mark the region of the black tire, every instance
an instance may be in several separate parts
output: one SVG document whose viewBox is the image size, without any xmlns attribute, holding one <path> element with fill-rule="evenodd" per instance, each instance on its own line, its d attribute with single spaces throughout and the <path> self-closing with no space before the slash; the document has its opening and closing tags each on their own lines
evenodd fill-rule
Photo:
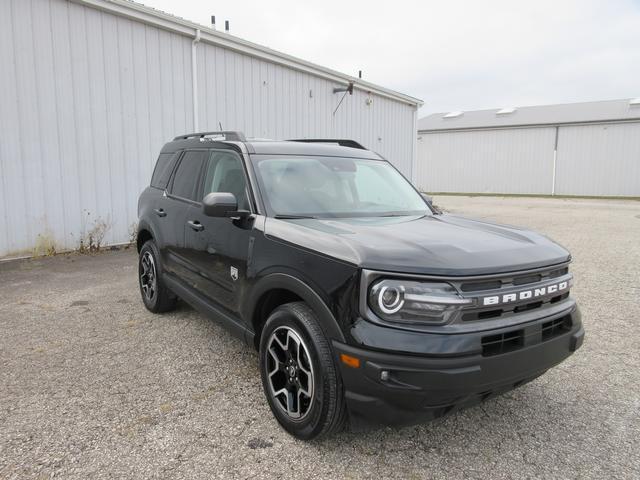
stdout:
<svg viewBox="0 0 640 480">
<path fill-rule="evenodd" d="M 335 433 L 343 429 L 346 421 L 346 409 L 341 379 L 330 344 L 320 327 L 313 311 L 303 302 L 295 302 L 280 306 L 272 312 L 266 322 L 261 334 L 260 345 L 260 370 L 265 395 L 272 411 L 277 420 L 286 431 L 299 439 L 310 440 Z M 294 418 L 288 412 L 290 404 L 286 400 L 291 390 L 274 396 L 275 392 L 290 388 L 295 391 L 295 381 L 300 388 L 305 384 L 304 378 L 310 378 L 304 370 L 310 371 L 313 382 L 305 382 L 313 385 L 311 399 L 307 398 L 304 392 L 297 397 L 300 402 L 293 402 L 299 413 L 305 413 L 299 418 Z M 287 338 L 287 344 L 295 345 L 299 339 L 308 355 L 298 353 L 298 362 L 288 370 L 287 350 L 277 343 L 274 337 Z M 277 355 L 272 354 L 269 350 L 270 345 L 275 348 Z M 300 374 L 290 381 L 293 370 Z M 285 387 L 273 385 L 278 382 Z M 276 360 L 277 356 L 283 361 Z"/>
<path fill-rule="evenodd" d="M 143 302 L 146 308 L 153 313 L 163 313 L 174 309 L 177 302 L 177 297 L 165 285 L 162 278 L 162 267 L 158 250 L 153 240 L 148 240 L 144 244 L 140 251 L 138 266 L 139 264 L 138 276 L 140 291 Z M 153 275 L 149 277 L 148 270 L 153 269 Z"/>
</svg>

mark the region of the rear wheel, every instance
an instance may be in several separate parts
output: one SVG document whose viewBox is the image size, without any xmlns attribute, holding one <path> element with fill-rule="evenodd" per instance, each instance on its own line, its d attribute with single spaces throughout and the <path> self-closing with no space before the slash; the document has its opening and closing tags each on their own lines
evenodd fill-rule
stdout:
<svg viewBox="0 0 640 480">
<path fill-rule="evenodd" d="M 346 418 L 346 411 L 341 381 L 329 343 L 318 324 L 316 317 L 312 310 L 302 301 L 279 306 L 269 317 L 262 331 L 260 346 L 260 367 L 264 391 L 274 416 L 286 431 L 298 438 L 308 440 L 339 431 L 343 428 Z"/>
<path fill-rule="evenodd" d="M 143 302 L 146 308 L 153 313 L 160 313 L 172 310 L 176 307 L 177 298 L 164 284 L 160 275 L 161 271 L 160 257 L 156 246 L 153 240 L 149 240 L 143 245 L 139 255 L 139 274 L 138 274 L 140 290 Z"/>
</svg>

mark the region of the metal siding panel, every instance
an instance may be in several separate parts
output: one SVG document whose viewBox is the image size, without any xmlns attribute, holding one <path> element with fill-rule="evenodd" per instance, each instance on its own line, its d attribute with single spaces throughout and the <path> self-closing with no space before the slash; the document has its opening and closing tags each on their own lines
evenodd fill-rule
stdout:
<svg viewBox="0 0 640 480">
<path fill-rule="evenodd" d="M 233 130 L 238 129 L 236 111 L 235 106 L 235 102 L 237 98 L 236 91 L 235 73 L 234 66 L 235 54 L 227 50 L 223 50 L 224 65 L 223 63 L 224 80 L 226 87 L 226 94 L 224 99 L 225 103 L 225 121 L 223 124 L 224 129 Z"/>
<path fill-rule="evenodd" d="M 125 210 L 118 212 L 118 222 L 119 230 L 114 231 L 114 235 L 119 239 L 128 234 L 137 217 L 137 198 L 140 192 L 140 186 L 142 179 L 139 174 L 139 165 L 141 161 L 138 156 L 138 134 L 135 97 L 136 91 L 135 76 L 136 72 L 133 61 L 133 22 L 118 17 L 117 26 L 118 44 L 120 97 L 122 104 L 122 117 L 120 121 L 122 150 L 121 157 L 113 160 L 122 164 L 123 177 L 122 185 L 124 192 Z"/>
<path fill-rule="evenodd" d="M 211 122 L 214 126 L 214 131 L 221 122 L 223 128 L 228 128 L 228 119 L 226 113 L 226 104 L 227 90 L 228 86 L 226 80 L 225 73 L 224 52 L 225 51 L 217 47 L 213 47 L 215 59 L 215 89 L 213 93 L 215 97 L 215 115 Z"/>
<path fill-rule="evenodd" d="M 101 212 L 96 212 L 96 216 L 91 217 L 92 228 L 100 228 L 101 223 L 107 225 L 106 240 L 113 243 L 123 229 L 122 216 L 126 210 L 126 193 L 124 184 L 125 172 L 122 163 L 124 152 L 122 141 L 124 132 L 122 126 L 123 108 L 121 96 L 119 64 L 117 17 L 102 14 L 102 20 L 105 84 L 104 82 L 105 102 L 105 113 L 107 129 L 108 157 L 106 161 L 109 167 L 110 190 L 106 199 L 110 206 Z"/>
<path fill-rule="evenodd" d="M 0 128 L 2 132 L 2 141 L 0 141 L 0 203 L 0 221 L 4 222 L 4 227 L 0 233 L 0 255 L 9 253 L 18 254 L 28 244 L 23 232 L 25 227 L 23 215 L 24 201 L 22 195 L 18 195 L 22 188 L 23 179 L 22 172 L 22 133 L 18 121 L 20 108 L 18 101 L 18 81 L 13 28 L 13 2 L 0 2 L 0 64 L 4 65 L 0 70 L 0 90 L 3 94 L 3 98 L 0 102 Z"/>
<path fill-rule="evenodd" d="M 65 248 L 76 248 L 80 241 L 80 228 L 78 224 L 83 225 L 86 211 L 95 212 L 97 208 L 95 179 L 94 175 L 97 158 L 94 151 L 94 144 L 98 135 L 94 133 L 94 129 L 92 105 L 92 89 L 96 86 L 90 82 L 90 61 L 91 57 L 88 42 L 86 9 L 70 2 L 68 6 L 69 20 L 69 28 L 68 33 L 71 52 L 71 81 L 73 85 L 73 128 L 76 133 L 76 140 L 75 151 L 77 166 L 75 173 L 79 198 L 79 204 L 75 212 L 76 222 L 68 225 L 69 237 Z M 70 178 L 74 178 L 73 172 L 69 172 Z"/>
<path fill-rule="evenodd" d="M 89 76 L 88 80 L 91 86 L 92 131 L 91 136 L 94 149 L 93 155 L 95 160 L 93 170 L 90 174 L 94 182 L 95 200 L 95 210 L 83 209 L 83 217 L 81 222 L 79 235 L 84 239 L 95 226 L 97 221 L 106 221 L 112 217 L 112 179 L 110 162 L 112 157 L 110 150 L 110 126 L 108 110 L 107 87 L 109 83 L 106 78 L 107 72 L 103 31 L 103 14 L 87 8 L 87 39 L 89 50 Z"/>
<path fill-rule="evenodd" d="M 559 131 L 557 161 L 556 194 L 607 196 L 640 196 L 640 122 L 617 124 L 570 126 L 560 127 Z"/>
<path fill-rule="evenodd" d="M 53 45 L 53 27 L 50 4 L 38 5 L 31 2 L 31 24 L 33 35 L 33 48 L 42 54 L 34 63 L 35 81 L 36 86 L 35 93 L 37 100 L 37 111 L 33 112 L 36 122 L 38 143 L 40 144 L 40 155 L 36 158 L 30 158 L 28 163 L 35 169 L 24 178 L 23 195 L 27 195 L 41 207 L 28 211 L 28 220 L 34 228 L 32 233 L 35 246 L 43 254 L 51 247 L 65 242 L 65 210 L 64 198 L 66 185 L 65 176 L 61 171 L 61 167 L 68 158 L 62 155 L 60 143 L 60 132 L 68 129 L 68 125 L 60 124 L 56 100 L 61 93 L 57 87 L 61 85 L 56 76 L 56 60 L 61 61 L 59 50 L 65 47 L 61 45 Z M 71 212 L 74 205 L 69 205 Z M 64 101 L 69 102 L 68 96 Z"/>
<path fill-rule="evenodd" d="M 131 42 L 132 51 L 131 55 L 133 66 L 133 81 L 132 90 L 133 94 L 136 143 L 136 157 L 133 161 L 134 165 L 130 165 L 130 170 L 135 170 L 137 174 L 137 181 L 136 190 L 141 191 L 146 182 L 151 176 L 152 168 L 157 152 L 152 149 L 150 132 L 151 118 L 150 102 L 157 100 L 148 93 L 150 85 L 150 77 L 147 66 L 146 35 L 145 26 L 132 22 Z"/>
<path fill-rule="evenodd" d="M 164 98 L 162 92 L 162 77 L 160 44 L 158 40 L 159 31 L 152 27 L 144 26 L 145 36 L 146 68 L 148 80 L 147 90 L 149 114 L 149 142 L 154 155 L 153 159 L 149 162 L 147 179 L 150 179 L 154 161 L 157 156 L 159 150 L 168 138 L 164 133 L 163 124 L 163 114 Z M 179 134 L 183 132 L 176 132 Z"/>
<path fill-rule="evenodd" d="M 198 82 L 199 114 L 199 129 L 203 131 L 212 130 L 209 120 L 211 118 L 215 118 L 215 96 L 211 92 L 215 92 L 215 56 L 213 52 L 209 53 L 208 50 L 214 48 L 203 44 L 197 46 L 197 60 L 199 81 Z"/>
<path fill-rule="evenodd" d="M 533 128 L 525 129 L 472 131 L 421 134 L 418 141 L 417 186 L 424 191 L 441 192 L 498 193 L 550 194 L 555 133 L 555 128 Z"/>
<path fill-rule="evenodd" d="M 69 4 L 51 3 L 50 30 L 51 34 L 50 41 L 52 52 L 53 67 L 51 78 L 55 87 L 55 93 L 52 97 L 55 102 L 58 151 L 58 160 L 49 159 L 50 170 L 46 178 L 46 194 L 48 199 L 46 203 L 46 218 L 57 228 L 55 243 L 65 248 L 75 243 L 72 225 L 77 224 L 80 218 L 80 183 L 77 176 L 79 159 L 76 141 L 74 88 L 73 75 L 68 75 L 74 67 L 71 54 L 69 15 Z"/>
<path fill-rule="evenodd" d="M 57 133 L 48 125 L 55 125 L 55 109 L 52 98 L 53 94 L 49 73 L 51 65 L 42 64 L 30 53 L 46 42 L 46 35 L 50 35 L 50 27 L 42 25 L 43 30 L 36 30 L 33 23 L 40 23 L 42 12 L 34 16 L 34 7 L 31 2 L 13 0 L 12 5 L 14 25 L 23 27 L 14 29 L 14 47 L 16 71 L 17 95 L 19 108 L 17 121 L 21 132 L 26 134 L 22 138 L 21 159 L 22 171 L 20 176 L 13 182 L 16 189 L 14 199 L 20 200 L 12 205 L 18 212 L 19 217 L 14 219 L 17 224 L 11 224 L 11 229 L 24 234 L 26 242 L 25 246 L 34 247 L 38 241 L 39 228 L 44 217 L 43 205 L 45 205 L 43 155 L 48 155 L 47 160 L 55 161 L 57 157 Z M 31 135 L 27 132 L 38 132 L 38 140 Z M 41 127 L 47 125 L 46 131 Z"/>
</svg>

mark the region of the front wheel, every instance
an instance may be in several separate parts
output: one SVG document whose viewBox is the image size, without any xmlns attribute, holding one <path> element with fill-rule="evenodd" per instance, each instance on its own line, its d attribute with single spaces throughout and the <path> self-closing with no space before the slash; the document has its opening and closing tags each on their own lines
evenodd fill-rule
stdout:
<svg viewBox="0 0 640 480">
<path fill-rule="evenodd" d="M 320 327 L 313 311 L 303 301 L 281 305 L 270 315 L 262 331 L 260 345 L 260 368 L 264 391 L 273 414 L 284 429 L 297 438 L 308 440 L 336 432 L 343 428 L 346 418 L 346 410 L 341 380 L 333 356 L 329 343 Z"/>
</svg>

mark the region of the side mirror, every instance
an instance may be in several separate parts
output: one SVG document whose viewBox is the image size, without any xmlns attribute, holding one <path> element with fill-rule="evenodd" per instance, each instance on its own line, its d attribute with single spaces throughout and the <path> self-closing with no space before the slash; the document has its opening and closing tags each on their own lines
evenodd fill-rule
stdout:
<svg viewBox="0 0 640 480">
<path fill-rule="evenodd" d="M 203 211 L 206 216 L 213 217 L 228 217 L 237 212 L 238 207 L 236 198 L 232 193 L 220 192 L 213 192 L 206 195 L 203 200 Z"/>
</svg>

